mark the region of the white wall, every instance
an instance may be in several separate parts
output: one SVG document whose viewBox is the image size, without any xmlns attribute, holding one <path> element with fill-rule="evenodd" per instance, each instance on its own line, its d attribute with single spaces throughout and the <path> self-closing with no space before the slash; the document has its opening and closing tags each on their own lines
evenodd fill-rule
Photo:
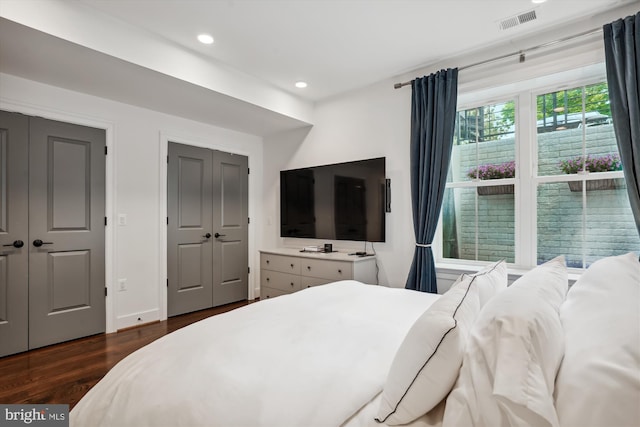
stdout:
<svg viewBox="0 0 640 427">
<path fill-rule="evenodd" d="M 446 66 L 464 65 L 504 53 L 494 49 L 451 59 L 447 62 L 378 83 L 371 86 L 318 104 L 313 115 L 314 126 L 264 138 L 244 134 L 112 101 L 33 82 L 0 73 L 0 108 L 76 123 L 100 125 L 106 128 L 112 155 L 108 189 L 111 196 L 108 206 L 110 219 L 107 240 L 111 244 L 107 276 L 110 293 L 108 300 L 108 326 L 111 330 L 134 325 L 140 316 L 146 323 L 163 317 L 162 295 L 165 290 L 165 277 L 162 268 L 162 222 L 161 140 L 168 135 L 190 142 L 204 143 L 216 148 L 248 155 L 252 172 L 249 181 L 250 203 L 250 265 L 252 272 L 259 272 L 257 249 L 310 244 L 303 240 L 279 238 L 279 170 L 384 156 L 387 160 L 387 177 L 391 179 L 392 194 L 391 213 L 386 214 L 387 242 L 375 244 L 380 268 L 380 283 L 396 287 L 404 286 L 413 255 L 414 243 L 410 195 L 409 171 L 410 87 L 394 91 L 393 83 L 429 73 Z M 461 91 L 471 91 L 525 79 L 549 69 L 559 70 L 603 59 L 601 43 L 581 44 L 574 59 L 567 58 L 567 50 L 555 49 L 550 55 L 530 55 L 525 67 L 517 64 L 495 68 L 481 67 L 461 73 Z M 599 26 L 623 15 L 622 11 L 615 16 L 609 15 L 567 27 L 565 36 Z M 564 34 L 548 32 L 538 38 L 504 47 L 508 52 L 558 38 Z M 336 249 L 362 249 L 361 242 L 334 242 Z M 116 293 L 114 283 L 119 278 L 128 278 L 128 291 Z M 128 226 L 114 227 L 117 213 L 128 214 Z M 250 275 L 250 294 L 259 287 L 258 273 Z M 626 13 L 632 13 L 630 5 Z"/>
<path fill-rule="evenodd" d="M 163 268 L 163 252 L 162 237 L 165 224 L 161 218 L 164 186 L 161 177 L 161 139 L 170 136 L 177 142 L 191 142 L 230 152 L 248 155 L 251 172 L 249 184 L 249 215 L 257 218 L 262 197 L 262 142 L 260 138 L 140 108 L 50 86 L 0 73 L 0 108 L 65 121 L 108 128 L 107 137 L 111 156 L 108 175 L 108 208 L 109 223 L 107 241 L 112 240 L 111 254 L 106 254 L 112 268 L 107 273 L 109 291 L 108 304 L 108 329 L 112 330 L 161 319 L 165 308 L 161 297 L 166 290 L 166 277 Z M 252 221 L 250 233 L 250 266 L 253 272 L 259 270 L 255 248 L 260 244 L 256 239 L 261 236 L 259 221 Z M 128 290 L 118 293 L 114 284 L 118 278 L 126 278 Z M 118 213 L 127 214 L 127 226 L 114 226 Z M 250 297 L 255 286 L 253 275 L 250 275 Z"/>
<path fill-rule="evenodd" d="M 307 244 L 321 244 L 320 240 L 283 239 L 279 237 L 279 170 L 383 156 L 387 158 L 387 176 L 392 182 L 392 212 L 387 214 L 387 235 L 385 243 L 376 244 L 380 269 L 380 284 L 403 288 L 412 262 L 415 242 L 413 231 L 410 194 L 409 159 L 410 111 L 411 88 L 392 89 L 395 82 L 403 82 L 449 67 L 460 67 L 602 27 L 602 25 L 635 12 L 630 5 L 585 19 L 553 31 L 549 31 L 481 51 L 471 52 L 445 61 L 317 104 L 313 122 L 314 128 L 265 137 L 264 217 L 262 242 L 265 248 L 303 246 Z M 519 63 L 517 55 L 513 58 L 461 71 L 459 77 L 459 102 L 473 102 L 474 98 L 486 100 L 487 90 L 503 86 L 505 91 L 516 91 L 520 82 L 541 76 L 604 61 L 602 34 L 594 34 L 580 39 L 531 52 L 524 63 Z M 452 281 L 443 267 L 439 269 L 439 281 L 443 284 L 441 292 L 447 289 Z M 360 243 L 333 242 L 336 248 L 362 247 Z"/>
<path fill-rule="evenodd" d="M 409 161 L 409 141 L 410 91 L 396 91 L 388 81 L 343 97 L 321 103 L 316 108 L 313 128 L 290 132 L 265 138 L 265 162 L 264 199 L 266 215 L 263 219 L 264 247 L 302 246 L 306 244 L 319 244 L 325 241 L 279 238 L 279 170 L 379 157 L 386 157 L 387 178 L 391 178 L 391 213 L 386 214 L 386 243 L 375 243 L 380 269 L 379 279 L 381 284 L 403 288 L 412 259 L 414 239 L 411 218 L 410 188 L 408 167 Z M 332 241 L 336 249 L 363 249 L 363 244 L 359 242 Z"/>
</svg>

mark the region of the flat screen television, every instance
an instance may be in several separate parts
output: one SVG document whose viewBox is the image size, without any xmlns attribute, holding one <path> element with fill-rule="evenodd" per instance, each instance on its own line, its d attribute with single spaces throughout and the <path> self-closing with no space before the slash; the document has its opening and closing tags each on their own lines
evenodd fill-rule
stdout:
<svg viewBox="0 0 640 427">
<path fill-rule="evenodd" d="M 282 171 L 280 173 L 280 195 L 281 237 L 310 238 L 333 240 L 343 240 L 381 242 L 385 242 L 385 216 L 387 192 L 385 169 L 385 158 L 371 159 Z"/>
</svg>

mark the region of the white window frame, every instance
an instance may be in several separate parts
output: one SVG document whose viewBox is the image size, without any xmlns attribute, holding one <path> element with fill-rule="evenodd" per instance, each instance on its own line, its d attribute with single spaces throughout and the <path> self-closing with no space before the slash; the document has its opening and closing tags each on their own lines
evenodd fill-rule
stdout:
<svg viewBox="0 0 640 427">
<path fill-rule="evenodd" d="M 548 175 L 538 176 L 538 144 L 537 133 L 533 128 L 534 133 L 531 140 L 533 149 L 533 172 L 532 181 L 534 196 L 537 197 L 537 189 L 540 184 L 557 183 L 576 181 L 581 181 L 598 180 L 612 178 L 620 178 L 624 179 L 624 171 L 599 172 L 595 174 L 590 173 L 570 175 L 564 174 Z M 575 84 L 563 85 L 560 87 L 551 85 L 539 88 L 531 92 L 532 96 L 531 99 L 533 112 L 537 111 L 537 97 L 540 95 L 550 93 L 555 91 L 583 87 L 604 82 L 606 83 L 606 74 L 600 78 L 592 77 L 579 80 Z M 536 236 L 535 241 L 531 243 L 531 247 L 535 248 L 530 259 L 531 266 L 535 266 L 537 262 L 537 221 L 531 225 L 533 226 L 531 233 Z M 586 228 L 587 204 L 587 197 L 586 192 L 582 191 L 582 226 L 583 238 Z M 587 127 L 583 126 L 583 151 L 585 147 Z M 571 268 L 570 270 L 574 272 L 582 272 L 585 268 Z M 584 244 L 582 256 L 584 264 L 586 252 Z M 583 114 L 585 107 L 583 97 Z M 536 201 L 536 212 L 537 210 L 537 199 Z M 538 215 L 534 215 L 536 219 Z"/>
<path fill-rule="evenodd" d="M 458 106 L 456 111 L 461 111 L 513 101 L 516 114 L 514 118 L 515 134 L 514 132 L 515 144 L 514 150 L 516 165 L 516 177 L 497 180 L 477 180 L 450 182 L 446 183 L 446 189 L 453 188 L 474 188 L 486 186 L 503 185 L 514 184 L 515 192 L 517 195 L 519 183 L 519 166 L 518 162 L 519 154 L 519 137 L 518 133 L 519 125 L 519 119 L 518 115 L 519 107 L 519 101 L 517 96 L 503 96 L 486 101 L 476 101 L 472 103 Z M 442 213 L 441 211 L 437 232 L 438 243 L 436 254 L 436 261 L 442 261 L 453 264 L 472 265 L 484 265 L 489 263 L 485 261 L 481 261 L 447 258 L 443 258 L 442 253 Z M 518 219 L 518 211 L 517 206 L 514 206 L 514 224 L 516 232 L 515 245 L 517 241 Z M 517 251 L 515 251 L 516 261 L 516 265 L 518 264 Z M 476 217 L 476 230 L 477 228 L 477 215 Z M 516 199 L 513 203 L 517 203 Z"/>
<path fill-rule="evenodd" d="M 523 82 L 521 90 L 509 90 L 514 84 L 480 91 L 477 95 L 464 93 L 470 100 L 458 104 L 456 112 L 509 101 L 513 101 L 515 105 L 515 145 L 516 177 L 502 180 L 501 184 L 515 184 L 514 200 L 515 224 L 514 244 L 515 248 L 515 262 L 509 264 L 511 271 L 526 271 L 537 266 L 537 189 L 539 185 L 547 183 L 589 180 L 624 177 L 623 171 L 603 172 L 592 174 L 538 176 L 537 111 L 537 96 L 551 92 L 606 82 L 604 64 L 591 64 L 563 72 Z M 443 258 L 442 249 L 442 211 L 434 241 L 434 253 L 437 267 L 446 269 L 475 270 L 491 262 L 483 261 Z M 496 182 L 460 181 L 447 184 L 447 188 L 467 188 L 494 184 Z M 569 272 L 579 274 L 584 270 L 579 268 L 570 268 Z M 586 193 L 583 192 L 583 207 L 586 202 Z M 583 209 L 583 225 L 587 211 Z M 584 72 L 588 67 L 590 72 Z"/>
</svg>

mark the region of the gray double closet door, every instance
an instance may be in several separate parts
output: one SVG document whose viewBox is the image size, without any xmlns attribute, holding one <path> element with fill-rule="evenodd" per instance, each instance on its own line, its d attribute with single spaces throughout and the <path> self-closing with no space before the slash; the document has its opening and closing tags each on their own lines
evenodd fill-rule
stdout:
<svg viewBox="0 0 640 427">
<path fill-rule="evenodd" d="M 168 146 L 167 203 L 168 214 L 167 223 L 168 317 L 248 299 L 248 157 L 170 142 Z"/>
<path fill-rule="evenodd" d="M 105 225 L 105 131 L 0 110 L 0 357 L 105 331 Z"/>
</svg>

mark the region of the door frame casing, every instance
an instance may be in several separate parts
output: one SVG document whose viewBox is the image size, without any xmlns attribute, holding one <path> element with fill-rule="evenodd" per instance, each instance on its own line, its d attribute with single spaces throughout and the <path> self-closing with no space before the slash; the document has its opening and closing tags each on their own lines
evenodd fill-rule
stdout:
<svg viewBox="0 0 640 427">
<path fill-rule="evenodd" d="M 248 164 L 251 165 L 251 154 L 243 150 L 239 150 L 216 144 L 208 140 L 182 136 L 167 132 L 161 131 L 159 142 L 160 188 L 159 195 L 159 222 L 161 226 L 159 232 L 159 241 L 160 249 L 159 253 L 160 279 L 158 294 L 160 320 L 167 320 L 167 312 L 168 296 L 166 282 L 168 276 L 167 255 L 167 234 L 166 219 L 168 215 L 167 202 L 167 188 L 168 170 L 167 166 L 168 146 L 169 142 L 220 151 L 244 156 L 248 158 Z M 256 271 L 251 254 L 255 245 L 255 234 L 249 228 L 248 239 L 248 259 L 250 270 Z M 248 288 L 248 300 L 254 299 L 254 280 L 255 274 L 248 274 L 247 284 Z M 252 207 L 251 198 L 251 184 L 250 181 L 247 196 L 248 214 L 251 218 Z"/>
<path fill-rule="evenodd" d="M 114 222 L 116 208 L 114 191 L 116 187 L 115 165 L 114 161 L 116 154 L 114 142 L 114 135 L 115 123 L 94 117 L 20 102 L 0 97 L 0 109 L 7 111 L 24 114 L 30 116 L 37 116 L 47 119 L 105 130 L 105 142 L 108 152 L 105 158 L 105 216 L 109 219 L 105 228 L 105 286 L 108 294 L 105 298 L 106 333 L 117 332 L 116 322 L 115 291 L 114 279 L 115 275 L 115 267 L 116 229 Z"/>
</svg>

